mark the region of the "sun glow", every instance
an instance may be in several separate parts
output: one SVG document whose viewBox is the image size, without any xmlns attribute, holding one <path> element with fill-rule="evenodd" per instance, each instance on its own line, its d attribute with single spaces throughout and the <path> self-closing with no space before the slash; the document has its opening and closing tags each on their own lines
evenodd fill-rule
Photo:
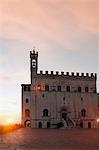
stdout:
<svg viewBox="0 0 99 150">
<path fill-rule="evenodd" d="M 5 104 L 4 100 L 0 105 L 0 125 L 11 125 L 16 123 L 20 123 L 21 121 L 21 114 L 20 110 L 21 110 L 20 108 L 18 112 L 18 106 L 16 105 L 11 104 L 13 103 L 7 102 Z"/>
<path fill-rule="evenodd" d="M 11 118 L 10 118 L 5 121 L 5 125 L 11 125 L 15 123 L 15 121 Z"/>
</svg>

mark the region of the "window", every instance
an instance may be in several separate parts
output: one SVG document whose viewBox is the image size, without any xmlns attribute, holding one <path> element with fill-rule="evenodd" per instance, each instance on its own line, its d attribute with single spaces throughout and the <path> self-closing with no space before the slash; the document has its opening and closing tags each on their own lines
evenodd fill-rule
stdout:
<svg viewBox="0 0 99 150">
<path fill-rule="evenodd" d="M 81 117 L 86 117 L 86 111 L 87 110 L 83 109 L 81 111 Z"/>
<path fill-rule="evenodd" d="M 42 91 L 42 87 L 39 83 L 37 86 L 36 84 L 36 91 Z"/>
<path fill-rule="evenodd" d="M 44 109 L 43 111 L 43 115 L 44 117 L 48 116 L 48 109 Z"/>
<path fill-rule="evenodd" d="M 27 97 L 26 99 L 26 103 L 30 102 L 29 101 Z"/>
<path fill-rule="evenodd" d="M 89 91 L 88 87 L 85 87 L 85 92 L 87 93 Z"/>
<path fill-rule="evenodd" d="M 47 128 L 50 128 L 50 122 L 47 122 Z"/>
<path fill-rule="evenodd" d="M 79 85 L 78 90 L 78 92 L 81 92 L 81 87 Z"/>
<path fill-rule="evenodd" d="M 45 85 L 45 91 L 49 91 L 49 85 Z"/>
<path fill-rule="evenodd" d="M 52 91 L 56 91 L 55 86 L 52 86 Z"/>
<path fill-rule="evenodd" d="M 58 91 L 61 91 L 61 87 L 60 84 L 57 88 Z"/>
<path fill-rule="evenodd" d="M 67 116 L 67 113 L 62 113 L 61 115 L 64 120 L 66 120 Z"/>
<path fill-rule="evenodd" d="M 44 94 L 42 94 L 43 99 L 44 98 Z"/>
<path fill-rule="evenodd" d="M 32 61 L 32 67 L 35 68 L 36 68 L 36 60 L 34 58 Z"/>
<path fill-rule="evenodd" d="M 39 122 L 38 125 L 39 128 L 42 128 L 42 122 Z"/>
<path fill-rule="evenodd" d="M 70 86 L 67 86 L 66 89 L 67 92 L 70 92 Z"/>
<path fill-rule="evenodd" d="M 24 86 L 24 91 L 26 91 L 26 86 Z"/>
<path fill-rule="evenodd" d="M 30 86 L 28 86 L 28 91 L 30 91 Z"/>
<path fill-rule="evenodd" d="M 25 117 L 30 117 L 30 111 L 31 110 L 27 109 L 25 111 Z"/>
</svg>

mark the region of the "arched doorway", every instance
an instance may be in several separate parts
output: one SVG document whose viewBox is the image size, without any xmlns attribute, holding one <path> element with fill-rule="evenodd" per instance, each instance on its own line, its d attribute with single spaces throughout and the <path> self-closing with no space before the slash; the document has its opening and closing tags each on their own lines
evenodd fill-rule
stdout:
<svg viewBox="0 0 99 150">
<path fill-rule="evenodd" d="M 67 119 L 68 109 L 68 107 L 64 105 L 63 105 L 60 110 L 61 114 L 61 118 L 65 120 Z"/>
<path fill-rule="evenodd" d="M 42 128 L 42 122 L 39 122 L 38 125 L 39 128 Z"/>
<path fill-rule="evenodd" d="M 67 113 L 66 112 L 62 112 L 61 115 L 61 116 L 65 121 L 67 117 Z"/>
<path fill-rule="evenodd" d="M 47 122 L 47 128 L 50 128 L 50 122 Z"/>
<path fill-rule="evenodd" d="M 30 120 L 26 120 L 24 123 L 24 126 L 27 127 L 31 127 L 31 125 Z"/>
<path fill-rule="evenodd" d="M 87 110 L 83 109 L 81 111 L 81 117 L 86 117 L 86 111 Z"/>
<path fill-rule="evenodd" d="M 43 112 L 43 116 L 46 117 L 48 116 L 48 109 L 44 109 Z"/>
<path fill-rule="evenodd" d="M 88 122 L 88 128 L 91 128 L 91 122 Z"/>
<path fill-rule="evenodd" d="M 83 128 L 83 122 L 80 122 L 80 127 Z"/>
</svg>

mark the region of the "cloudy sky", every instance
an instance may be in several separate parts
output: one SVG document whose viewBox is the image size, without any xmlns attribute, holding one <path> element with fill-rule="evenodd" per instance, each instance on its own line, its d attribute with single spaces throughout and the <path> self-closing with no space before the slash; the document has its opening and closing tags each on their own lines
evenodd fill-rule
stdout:
<svg viewBox="0 0 99 150">
<path fill-rule="evenodd" d="M 12 121 L 20 121 L 21 111 L 21 83 L 30 83 L 30 68 L 29 51 L 33 49 L 34 45 L 39 53 L 39 70 L 49 70 L 69 72 L 88 72 L 99 73 L 99 0 L 22 0 L 0 0 L 0 123 L 6 123 Z M 97 85 L 99 90 L 99 75 L 98 77 Z"/>
</svg>

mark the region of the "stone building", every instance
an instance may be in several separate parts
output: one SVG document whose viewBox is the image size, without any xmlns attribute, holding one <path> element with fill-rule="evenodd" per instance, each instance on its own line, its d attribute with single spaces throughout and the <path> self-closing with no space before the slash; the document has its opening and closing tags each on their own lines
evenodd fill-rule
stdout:
<svg viewBox="0 0 99 150">
<path fill-rule="evenodd" d="M 25 126 L 29 126 L 35 128 L 76 128 L 74 127 L 83 128 L 95 128 L 96 126 L 97 111 L 98 111 L 97 103 L 96 82 L 96 74 L 91 73 L 90 76 L 88 73 L 84 74 L 84 73 L 79 74 L 79 73 L 74 74 L 74 72 L 71 73 L 67 72 L 66 73 L 62 72 L 61 73 L 57 72 L 55 74 L 52 70 L 50 73 L 47 71 L 38 73 L 38 52 L 33 51 L 30 51 L 30 63 L 31 83 L 29 84 L 23 84 L 21 85 L 22 89 L 22 124 Z"/>
</svg>

